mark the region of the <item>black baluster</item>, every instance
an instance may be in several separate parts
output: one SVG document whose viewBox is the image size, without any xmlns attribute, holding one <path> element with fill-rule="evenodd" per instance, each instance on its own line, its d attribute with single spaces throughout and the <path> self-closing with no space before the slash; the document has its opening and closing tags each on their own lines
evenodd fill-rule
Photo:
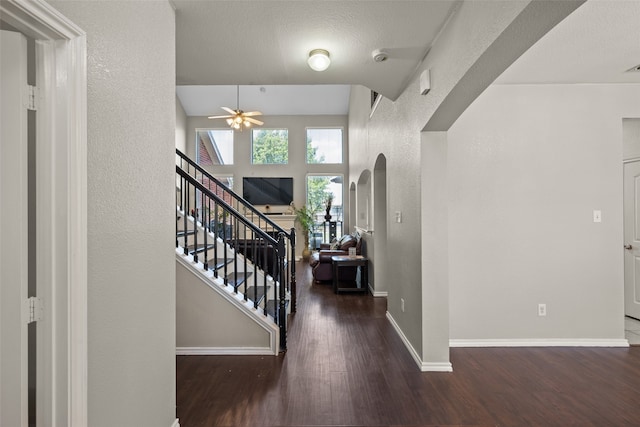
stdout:
<svg viewBox="0 0 640 427">
<path fill-rule="evenodd" d="M 291 301 L 291 312 L 295 313 L 297 308 L 297 293 L 296 270 L 295 256 L 296 244 L 296 231 L 293 227 L 290 232 L 290 246 L 291 244 L 290 259 L 291 283 L 290 287 Z"/>
<path fill-rule="evenodd" d="M 207 221 L 207 217 L 210 216 L 209 210 L 207 204 L 210 199 L 208 195 L 206 197 L 206 204 L 205 201 L 205 196 L 203 192 L 201 207 L 202 224 L 204 232 L 204 258 L 203 267 L 206 272 L 208 269 L 208 236 L 210 231 L 209 228 L 209 222 Z"/>
<path fill-rule="evenodd" d="M 215 263 L 214 272 L 214 277 L 217 278 L 218 276 L 218 267 L 219 263 L 218 261 L 219 257 L 218 254 L 218 240 L 219 234 L 218 236 L 219 224 L 219 210 L 217 200 L 214 204 L 214 221 L 213 219 L 214 227 L 214 237 L 215 235 L 214 242 L 214 265 Z"/>
<path fill-rule="evenodd" d="M 182 208 L 183 216 L 183 254 L 188 255 L 187 241 L 188 231 L 187 214 L 188 216 L 188 192 L 189 194 L 188 188 L 188 184 L 185 177 L 180 181 L 184 181 L 184 191 L 183 189 L 184 204 Z"/>
<path fill-rule="evenodd" d="M 278 314 L 280 331 L 280 351 L 286 351 L 286 295 L 284 287 L 282 283 L 280 283 L 280 293 Z M 283 271 L 285 255 L 284 250 L 284 233 L 280 232 L 278 239 L 278 257 L 279 271 Z"/>
<path fill-rule="evenodd" d="M 194 207 L 192 210 L 192 214 L 194 230 L 194 241 L 193 258 L 193 262 L 197 264 L 198 260 L 198 234 L 197 213 L 198 215 L 197 208 L 197 195 L 198 191 L 195 183 L 193 187 L 194 193 L 193 199 L 194 203 Z"/>
<path fill-rule="evenodd" d="M 254 308 L 257 309 L 258 307 L 257 295 L 258 295 L 257 291 L 258 287 L 258 278 L 257 271 L 258 269 L 256 243 L 256 235 L 254 230 L 251 230 L 251 245 L 252 261 L 254 265 L 254 299 L 253 297 L 254 304 Z M 264 275 L 264 270 L 263 273 Z"/>
</svg>

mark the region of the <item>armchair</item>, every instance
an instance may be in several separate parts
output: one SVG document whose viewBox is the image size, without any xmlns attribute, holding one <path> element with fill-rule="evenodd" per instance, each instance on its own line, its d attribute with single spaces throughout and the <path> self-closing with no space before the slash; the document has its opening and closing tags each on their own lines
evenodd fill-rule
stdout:
<svg viewBox="0 0 640 427">
<path fill-rule="evenodd" d="M 341 237 L 338 241 L 331 244 L 321 244 L 319 252 L 315 252 L 311 255 L 310 264 L 312 268 L 312 274 L 316 282 L 333 281 L 332 256 L 347 256 L 349 248 L 356 247 L 356 254 L 360 255 L 362 247 L 362 240 L 359 233 L 355 232 L 352 234 L 348 234 Z M 354 267 L 354 278 L 356 272 Z"/>
</svg>

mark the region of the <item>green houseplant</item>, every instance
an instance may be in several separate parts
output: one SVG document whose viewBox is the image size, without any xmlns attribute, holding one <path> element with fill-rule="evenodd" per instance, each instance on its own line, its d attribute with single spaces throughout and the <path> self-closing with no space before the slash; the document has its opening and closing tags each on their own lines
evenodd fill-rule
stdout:
<svg viewBox="0 0 640 427">
<path fill-rule="evenodd" d="M 302 256 L 303 260 L 308 261 L 310 257 L 311 253 L 309 246 L 309 236 L 310 232 L 314 227 L 314 217 L 315 211 L 309 208 L 306 205 L 298 209 L 296 207 L 294 210 L 296 218 L 296 222 L 299 224 L 304 236 L 304 241 L 305 243 L 302 252 Z"/>
</svg>

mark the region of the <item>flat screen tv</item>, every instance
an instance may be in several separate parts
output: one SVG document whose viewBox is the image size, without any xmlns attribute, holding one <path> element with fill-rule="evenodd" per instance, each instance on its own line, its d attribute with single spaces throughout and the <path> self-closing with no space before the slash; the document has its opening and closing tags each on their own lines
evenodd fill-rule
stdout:
<svg viewBox="0 0 640 427">
<path fill-rule="evenodd" d="M 289 177 L 284 178 L 270 177 L 243 177 L 243 198 L 254 205 L 289 205 L 293 200 L 293 178 Z"/>
</svg>

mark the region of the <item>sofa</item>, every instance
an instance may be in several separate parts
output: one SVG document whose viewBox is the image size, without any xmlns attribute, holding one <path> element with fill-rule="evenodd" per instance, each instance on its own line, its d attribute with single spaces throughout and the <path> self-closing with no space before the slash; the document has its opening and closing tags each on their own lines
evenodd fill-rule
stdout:
<svg viewBox="0 0 640 427">
<path fill-rule="evenodd" d="M 312 254 L 310 260 L 310 265 L 312 268 L 312 274 L 316 282 L 324 282 L 333 280 L 332 256 L 349 256 L 349 248 L 356 247 L 356 255 L 361 255 L 362 245 L 362 239 L 359 233 L 355 232 L 354 233 L 345 235 L 331 244 L 321 243 L 320 250 Z M 357 268 L 353 267 L 353 277 L 355 278 Z M 345 271 L 345 274 L 351 274 Z M 341 279 L 343 274 L 341 271 Z"/>
</svg>

